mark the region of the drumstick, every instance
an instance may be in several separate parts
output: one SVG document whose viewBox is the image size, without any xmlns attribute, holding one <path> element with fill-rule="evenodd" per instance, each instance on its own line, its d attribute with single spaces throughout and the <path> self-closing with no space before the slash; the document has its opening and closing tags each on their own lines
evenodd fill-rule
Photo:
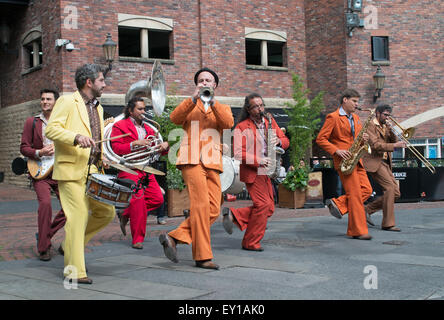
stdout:
<svg viewBox="0 0 444 320">
<path fill-rule="evenodd" d="M 105 139 L 97 141 L 95 141 L 96 144 L 108 141 L 119 138 L 124 137 L 130 135 L 130 133 L 128 133 L 121 135 L 112 137 L 110 138 Z"/>
</svg>

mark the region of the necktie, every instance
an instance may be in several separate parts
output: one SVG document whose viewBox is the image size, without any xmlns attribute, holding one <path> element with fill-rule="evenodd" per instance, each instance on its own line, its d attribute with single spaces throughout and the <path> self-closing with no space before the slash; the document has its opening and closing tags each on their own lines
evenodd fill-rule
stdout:
<svg viewBox="0 0 444 320">
<path fill-rule="evenodd" d="M 351 114 L 349 117 L 348 115 L 349 123 L 350 123 L 352 136 L 355 137 L 355 129 L 354 124 L 353 117 Z"/>
</svg>

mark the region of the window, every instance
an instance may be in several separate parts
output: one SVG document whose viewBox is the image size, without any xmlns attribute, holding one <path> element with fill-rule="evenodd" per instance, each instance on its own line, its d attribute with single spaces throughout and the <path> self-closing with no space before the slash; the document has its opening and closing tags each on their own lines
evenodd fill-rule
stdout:
<svg viewBox="0 0 444 320">
<path fill-rule="evenodd" d="M 286 33 L 281 31 L 264 30 L 251 28 L 245 28 L 245 49 L 246 65 L 252 67 L 256 66 L 267 67 L 286 67 Z"/>
<path fill-rule="evenodd" d="M 43 63 L 42 38 L 42 34 L 40 30 L 40 27 L 36 27 L 26 33 L 22 40 L 23 54 L 23 66 L 25 70 L 26 70 L 38 67 Z"/>
<path fill-rule="evenodd" d="M 386 36 L 372 36 L 371 38 L 372 54 L 372 61 L 389 61 L 389 44 L 388 37 Z"/>
<path fill-rule="evenodd" d="M 425 157 L 432 159 L 441 157 L 441 146 L 438 139 L 434 138 L 430 139 L 410 139 L 409 141 L 412 146 L 421 154 Z M 396 148 L 394 151 L 393 156 L 408 159 L 415 159 L 416 157 L 408 148 L 402 149 L 404 148 Z"/>
<path fill-rule="evenodd" d="M 123 14 L 118 13 L 119 24 L 118 29 L 119 57 L 126 57 L 152 59 L 172 59 L 173 54 L 172 47 L 172 33 L 173 21 L 170 19 L 139 16 Z"/>
</svg>

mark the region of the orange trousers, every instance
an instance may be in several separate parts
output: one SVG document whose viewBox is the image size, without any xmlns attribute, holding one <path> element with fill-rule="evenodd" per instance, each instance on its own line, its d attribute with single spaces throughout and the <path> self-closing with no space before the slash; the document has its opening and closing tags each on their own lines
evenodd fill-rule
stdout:
<svg viewBox="0 0 444 320">
<path fill-rule="evenodd" d="M 372 195 L 372 188 L 367 176 L 365 169 L 358 163 L 350 175 L 345 175 L 339 170 L 337 170 L 346 194 L 332 200 L 335 202 L 342 215 L 349 213 L 347 235 L 350 236 L 360 236 L 368 233 L 364 206 L 364 202 Z"/>
<path fill-rule="evenodd" d="M 192 244 L 192 252 L 193 258 L 195 261 L 213 259 L 211 245 L 210 226 L 216 221 L 220 214 L 221 196 L 221 186 L 220 182 L 219 171 L 205 168 L 201 163 L 197 165 L 184 165 L 180 167 L 184 181 L 187 186 L 190 202 L 190 216 L 186 219 L 174 230 L 168 233 L 172 238 L 187 244 Z"/>
</svg>

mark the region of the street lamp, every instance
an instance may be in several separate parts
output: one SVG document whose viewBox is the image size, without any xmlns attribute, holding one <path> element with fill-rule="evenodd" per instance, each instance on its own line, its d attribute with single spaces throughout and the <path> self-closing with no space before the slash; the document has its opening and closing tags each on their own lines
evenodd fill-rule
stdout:
<svg viewBox="0 0 444 320">
<path fill-rule="evenodd" d="M 373 98 L 373 102 L 374 104 L 381 95 L 381 92 L 383 89 L 384 88 L 385 76 L 380 67 L 380 65 L 378 65 L 376 73 L 373 75 L 373 79 L 375 87 L 375 93 Z"/>
<path fill-rule="evenodd" d="M 106 40 L 104 44 L 102 45 L 103 51 L 106 61 L 108 64 L 108 68 L 105 70 L 104 75 L 106 75 L 108 71 L 112 70 L 112 63 L 114 59 L 115 54 L 117 45 L 111 38 L 111 34 L 107 32 Z"/>
</svg>

